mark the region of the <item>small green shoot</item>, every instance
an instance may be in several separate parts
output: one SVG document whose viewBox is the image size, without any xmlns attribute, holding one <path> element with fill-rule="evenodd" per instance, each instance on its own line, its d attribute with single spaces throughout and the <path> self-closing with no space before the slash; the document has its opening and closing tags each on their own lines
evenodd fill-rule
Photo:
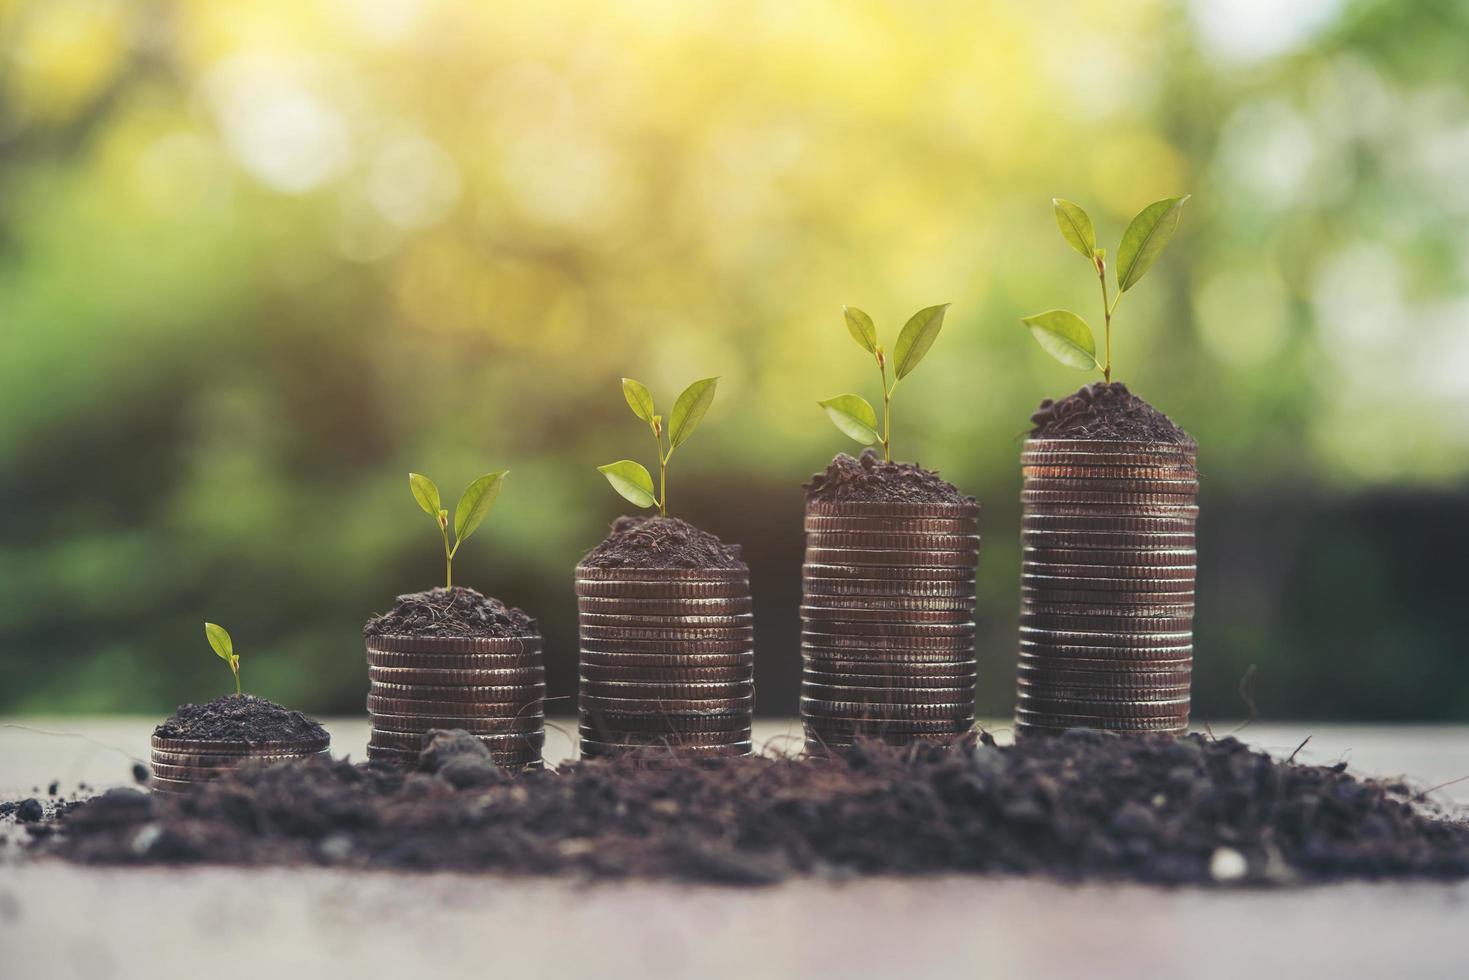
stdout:
<svg viewBox="0 0 1469 980">
<path fill-rule="evenodd" d="M 423 510 L 436 521 L 443 538 L 446 567 L 446 588 L 452 589 L 452 562 L 463 542 L 478 528 L 490 511 L 499 493 L 508 470 L 488 473 L 473 481 L 462 494 L 456 506 L 453 518 L 453 539 L 451 547 L 449 512 L 441 507 L 439 490 L 432 480 L 420 474 L 409 473 L 410 488 L 415 499 Z"/>
<path fill-rule="evenodd" d="M 207 640 L 214 651 L 230 668 L 234 677 L 237 697 L 242 693 L 239 670 L 239 658 L 233 651 L 232 639 L 227 630 L 217 624 L 205 622 L 204 627 Z"/>
<path fill-rule="evenodd" d="M 655 440 L 659 462 L 659 478 L 656 494 L 651 474 L 642 464 L 626 459 L 597 467 L 613 488 L 628 501 L 641 508 L 657 507 L 660 515 L 667 516 L 666 472 L 669 460 L 676 449 L 686 441 L 703 419 L 714 399 L 718 378 L 707 378 L 693 382 L 679 395 L 673 407 L 665 433 L 663 417 L 656 412 L 654 401 L 647 387 L 635 379 L 622 378 L 622 390 L 627 403 L 635 415 L 647 424 Z"/>
<path fill-rule="evenodd" d="M 883 395 L 882 425 L 879 433 L 876 411 L 866 400 L 855 394 L 843 394 L 818 402 L 839 430 L 862 445 L 882 444 L 885 461 L 891 461 L 890 421 L 892 397 L 899 382 L 910 374 L 930 349 L 940 332 L 949 303 L 923 308 L 910 318 L 900 332 L 894 349 L 892 381 L 889 385 L 887 372 L 888 358 L 884 347 L 878 343 L 877 330 L 871 318 L 864 312 L 854 307 L 844 307 L 844 319 L 849 332 L 857 344 L 873 356 L 879 369 Z"/>
<path fill-rule="evenodd" d="M 1104 355 L 1099 359 L 1092 330 L 1083 318 L 1070 311 L 1055 309 L 1022 318 L 1037 342 L 1061 364 L 1081 370 L 1101 369 L 1106 382 L 1112 380 L 1112 318 L 1125 293 L 1133 287 L 1151 267 L 1167 246 L 1179 224 L 1182 208 L 1189 196 L 1161 200 L 1149 205 L 1134 217 L 1125 231 L 1117 251 L 1117 294 L 1115 300 L 1110 299 L 1106 274 L 1106 250 L 1097 247 L 1092 220 L 1081 207 L 1065 199 L 1053 198 L 1054 212 L 1062 236 L 1071 247 L 1086 258 L 1097 274 L 1100 284 L 1104 317 Z"/>
</svg>

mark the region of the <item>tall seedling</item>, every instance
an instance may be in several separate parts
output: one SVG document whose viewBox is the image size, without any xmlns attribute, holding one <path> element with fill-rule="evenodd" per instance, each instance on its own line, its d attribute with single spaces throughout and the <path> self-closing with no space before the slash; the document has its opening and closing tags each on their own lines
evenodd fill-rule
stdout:
<svg viewBox="0 0 1469 980">
<path fill-rule="evenodd" d="M 662 415 L 657 413 L 651 394 L 646 386 L 635 380 L 623 377 L 622 389 L 626 402 L 636 416 L 647 424 L 655 440 L 659 465 L 659 473 L 656 494 L 651 474 L 641 463 L 625 459 L 597 467 L 613 488 L 628 501 L 641 508 L 657 507 L 660 515 L 667 514 L 667 468 L 674 451 L 687 440 L 703 419 L 714 399 L 718 378 L 707 378 L 693 382 L 677 397 L 665 430 Z"/>
</svg>

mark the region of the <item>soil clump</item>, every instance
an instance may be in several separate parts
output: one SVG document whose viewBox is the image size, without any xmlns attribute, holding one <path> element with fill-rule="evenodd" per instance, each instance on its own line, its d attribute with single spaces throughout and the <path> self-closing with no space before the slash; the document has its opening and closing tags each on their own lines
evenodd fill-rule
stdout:
<svg viewBox="0 0 1469 980">
<path fill-rule="evenodd" d="M 703 568 L 736 569 L 744 567 L 738 545 L 725 545 L 719 538 L 690 524 L 682 519 L 663 516 L 622 516 L 613 523 L 609 535 L 583 558 L 581 564 L 588 567 L 605 568 L 629 567 L 638 568 Z"/>
<path fill-rule="evenodd" d="M 1194 447 L 1196 441 L 1166 415 L 1141 398 L 1131 393 L 1122 382 L 1098 382 L 1084 386 L 1076 392 L 1057 401 L 1045 398 L 1030 419 L 1034 427 L 1029 435 L 1033 439 L 1050 439 L 1057 438 L 1164 443 Z"/>
<path fill-rule="evenodd" d="M 179 707 L 172 716 L 155 728 L 154 735 L 159 738 L 201 740 L 220 740 L 254 742 L 325 740 L 328 734 L 321 725 L 300 712 L 288 709 L 270 700 L 247 694 L 221 697 L 202 705 L 186 704 Z"/>
<path fill-rule="evenodd" d="M 403 636 L 501 638 L 538 636 L 537 621 L 518 608 L 507 606 L 497 599 L 486 596 L 471 588 L 456 586 L 451 589 L 439 587 L 427 591 L 398 595 L 394 609 L 369 619 L 363 629 L 364 636 Z"/>
<path fill-rule="evenodd" d="M 998 873 L 1170 883 L 1285 883 L 1353 878 L 1416 877 L 1450 879 L 1469 877 L 1469 824 L 1425 813 L 1404 785 L 1355 779 L 1340 766 L 1316 767 L 1277 761 L 1231 738 L 1109 735 L 1079 730 L 1003 748 L 973 733 L 945 744 L 924 743 L 900 748 L 863 740 L 838 759 L 750 757 L 684 764 L 657 750 L 512 776 L 496 770 L 477 741 L 463 733 L 431 733 L 416 772 L 316 759 L 265 768 L 253 762 L 175 797 L 119 788 L 80 804 L 62 804 L 48 821 L 57 830 L 31 841 L 31 852 L 92 864 L 331 865 L 362 868 L 471 871 L 606 878 L 644 877 L 744 884 L 769 884 L 796 875 Z"/>
<path fill-rule="evenodd" d="M 973 504 L 974 500 L 940 477 L 937 472 L 925 469 L 916 463 L 884 462 L 875 450 L 868 448 L 857 458 L 840 452 L 824 471 L 813 475 L 811 481 L 803 486 L 808 502 L 837 503 L 888 502 Z"/>
</svg>

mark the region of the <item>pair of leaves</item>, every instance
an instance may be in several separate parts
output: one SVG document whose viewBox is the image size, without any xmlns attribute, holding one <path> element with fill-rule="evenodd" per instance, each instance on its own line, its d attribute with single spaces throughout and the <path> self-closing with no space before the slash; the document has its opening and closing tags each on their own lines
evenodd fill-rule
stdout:
<svg viewBox="0 0 1469 980">
<path fill-rule="evenodd" d="M 1117 252 L 1117 280 L 1120 293 L 1130 290 L 1153 265 L 1169 243 L 1179 225 L 1182 207 L 1189 196 L 1161 200 L 1149 205 L 1134 217 L 1125 231 Z M 1082 370 L 1100 369 L 1093 332 L 1084 319 L 1073 312 L 1057 309 L 1022 318 L 1037 342 L 1061 364 Z M 1053 202 L 1056 220 L 1063 238 L 1101 271 L 1106 253 L 1096 246 L 1094 225 L 1082 207 L 1057 197 Z"/>
<path fill-rule="evenodd" d="M 931 348 L 941 330 L 949 303 L 925 308 L 914 314 L 902 328 L 895 346 L 893 359 L 895 378 L 901 380 L 910 374 Z M 844 317 L 848 330 L 859 346 L 876 356 L 881 356 L 882 349 L 877 340 L 877 331 L 871 317 L 861 310 L 849 306 L 844 308 Z"/>
<path fill-rule="evenodd" d="M 453 525 L 455 539 L 454 550 L 478 528 L 490 511 L 500 492 L 507 470 L 487 474 L 473 481 L 462 494 L 455 508 Z M 416 473 L 409 473 L 410 489 L 422 509 L 437 521 L 442 530 L 449 528 L 448 511 L 442 508 L 439 490 L 430 478 Z"/>
<path fill-rule="evenodd" d="M 670 452 L 687 440 L 702 421 L 713 401 L 719 379 L 715 377 L 698 380 L 689 385 L 677 398 L 669 420 L 668 431 Z M 662 416 L 657 414 L 652 396 L 647 387 L 634 379 L 622 378 L 622 388 L 625 399 L 635 415 L 650 425 L 656 436 L 662 433 Z"/>
</svg>

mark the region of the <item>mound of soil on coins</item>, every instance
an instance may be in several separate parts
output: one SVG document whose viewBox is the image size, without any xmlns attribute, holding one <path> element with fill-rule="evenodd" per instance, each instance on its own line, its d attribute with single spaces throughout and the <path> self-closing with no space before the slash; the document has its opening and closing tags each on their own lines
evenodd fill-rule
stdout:
<svg viewBox="0 0 1469 980">
<path fill-rule="evenodd" d="M 154 735 L 162 738 L 228 740 L 255 742 L 314 740 L 327 738 L 327 732 L 320 724 L 300 712 L 288 709 L 272 701 L 252 695 L 245 694 L 221 697 L 202 705 L 186 704 L 179 707 L 172 716 L 155 728 Z"/>
<path fill-rule="evenodd" d="M 423 592 L 400 595 L 391 611 L 368 619 L 363 631 L 365 636 L 417 636 L 502 638 L 538 635 L 537 621 L 522 611 L 470 588 L 456 586 L 451 589 L 439 587 Z"/>
<path fill-rule="evenodd" d="M 867 449 L 856 459 L 844 453 L 837 454 L 825 471 L 813 475 L 812 480 L 803 486 L 808 501 L 835 503 L 851 502 L 974 503 L 974 498 L 964 495 L 953 485 L 942 479 L 937 473 L 913 463 L 883 462 L 875 450 Z"/>
<path fill-rule="evenodd" d="M 692 568 L 738 569 L 744 567 L 739 546 L 724 544 L 716 537 L 680 519 L 662 516 L 622 516 L 613 523 L 610 534 L 584 557 L 581 564 L 589 567 Z"/>
<path fill-rule="evenodd" d="M 482 745 L 464 733 L 432 733 L 416 773 L 324 761 L 245 766 L 174 798 L 118 789 L 79 805 L 62 805 L 32 850 L 94 864 L 284 864 L 613 877 L 648 877 L 748 884 L 772 883 L 791 876 L 979 872 L 1183 883 L 1282 883 L 1350 878 L 1421 877 L 1451 879 L 1469 877 L 1469 825 L 1432 816 L 1415 805 L 1406 786 L 1354 779 L 1339 766 L 1311 767 L 1276 761 L 1230 738 L 1107 735 L 1083 730 L 1003 748 L 984 737 L 901 748 L 861 741 L 841 759 L 743 758 L 688 765 L 652 748 L 635 755 L 510 776 L 494 767 Z"/>
<path fill-rule="evenodd" d="M 1121 382 L 1099 382 L 1082 387 L 1076 392 L 1057 401 L 1044 399 L 1030 419 L 1034 427 L 1030 433 L 1032 439 L 1064 438 L 1163 443 L 1193 446 L 1195 441 L 1166 415 L 1133 393 Z"/>
</svg>

